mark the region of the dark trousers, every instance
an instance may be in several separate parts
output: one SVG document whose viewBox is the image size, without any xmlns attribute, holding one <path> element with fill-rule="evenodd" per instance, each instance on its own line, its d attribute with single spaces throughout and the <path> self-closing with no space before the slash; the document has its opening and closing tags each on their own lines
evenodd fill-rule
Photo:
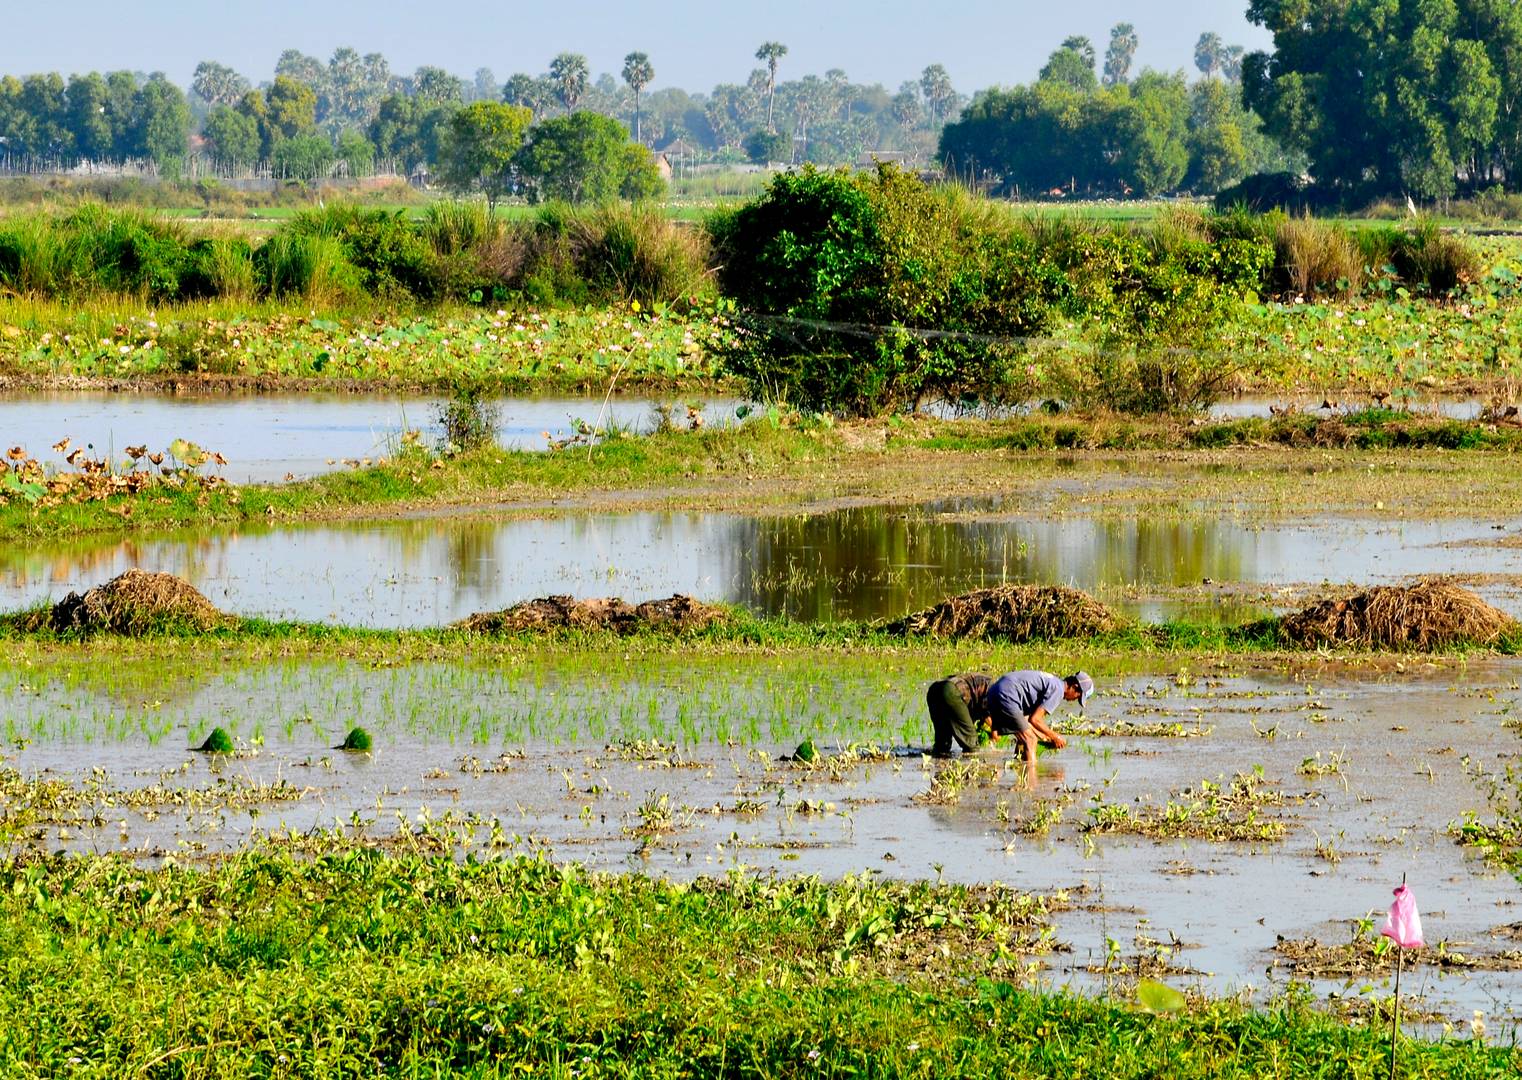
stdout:
<svg viewBox="0 0 1522 1080">
<path fill-rule="evenodd" d="M 966 752 L 977 750 L 979 745 L 977 726 L 954 683 L 947 678 L 930 684 L 926 699 L 934 733 L 933 755 L 950 755 L 953 740 Z"/>
</svg>

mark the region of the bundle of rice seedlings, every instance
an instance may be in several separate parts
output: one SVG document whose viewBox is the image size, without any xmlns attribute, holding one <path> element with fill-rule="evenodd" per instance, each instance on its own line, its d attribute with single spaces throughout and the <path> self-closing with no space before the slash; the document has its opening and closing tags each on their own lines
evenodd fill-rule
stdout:
<svg viewBox="0 0 1522 1080">
<path fill-rule="evenodd" d="M 1318 600 L 1280 620 L 1280 636 L 1288 644 L 1312 647 L 1326 645 L 1353 647 L 1426 650 L 1459 644 L 1490 645 L 1516 624 L 1512 618 L 1467 589 L 1436 579 L 1425 579 L 1409 586 L 1375 586 L 1344 597 Z"/>
<path fill-rule="evenodd" d="M 886 626 L 890 633 L 925 634 L 955 638 L 999 638 L 1014 642 L 1082 638 L 1117 629 L 1119 621 L 1113 612 L 1081 590 L 1058 586 L 1006 585 L 951 597 L 930 608 L 906 616 Z"/>
<path fill-rule="evenodd" d="M 160 630 L 180 629 L 209 630 L 228 625 L 234 620 L 217 609 L 191 584 L 171 574 L 150 572 L 134 568 L 104 584 L 88 590 L 83 594 L 71 593 L 52 608 L 50 624 L 55 632 L 139 634 Z"/>
</svg>

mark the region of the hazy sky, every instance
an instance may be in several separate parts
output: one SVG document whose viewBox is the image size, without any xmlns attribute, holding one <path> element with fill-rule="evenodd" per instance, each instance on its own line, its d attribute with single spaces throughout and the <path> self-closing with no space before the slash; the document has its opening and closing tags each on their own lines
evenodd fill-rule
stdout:
<svg viewBox="0 0 1522 1080">
<path fill-rule="evenodd" d="M 164 71 L 184 85 L 200 59 L 223 61 L 257 82 L 270 78 L 278 53 L 290 46 L 326 60 L 339 45 L 385 54 L 395 72 L 409 73 L 421 64 L 437 64 L 463 76 L 489 66 L 500 80 L 515 71 L 542 72 L 555 52 L 569 50 L 587 54 L 593 74 L 619 71 L 623 55 L 637 49 L 649 53 L 656 70 L 655 88 L 674 85 L 698 92 L 722 81 L 744 82 L 762 40 L 779 40 L 788 46 L 779 79 L 841 67 L 856 82 L 881 82 L 891 90 L 932 62 L 944 63 L 960 91 L 1031 80 L 1051 50 L 1068 34 L 1087 34 L 1102 55 L 1111 25 L 1129 20 L 1141 37 L 1136 66 L 1193 70 L 1192 47 L 1201 31 L 1215 31 L 1228 43 L 1263 48 L 1268 35 L 1245 21 L 1246 0 L 1043 0 L 963 0 L 951 3 L 899 0 L 773 0 L 767 3 L 736 3 L 731 0 L 554 0 L 529 4 L 486 0 L 428 3 L 387 0 L 263 0 L 255 4 L 172 0 L 3 1 L 0 73 L 127 69 Z"/>
</svg>

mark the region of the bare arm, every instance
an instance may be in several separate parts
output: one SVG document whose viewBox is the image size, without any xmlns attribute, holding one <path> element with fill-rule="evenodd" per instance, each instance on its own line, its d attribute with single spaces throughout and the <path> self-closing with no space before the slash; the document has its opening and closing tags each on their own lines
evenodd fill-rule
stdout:
<svg viewBox="0 0 1522 1080">
<path fill-rule="evenodd" d="M 1044 707 L 1038 706 L 1029 717 L 1029 723 L 1041 740 L 1050 744 L 1057 749 L 1062 749 L 1066 744 L 1065 738 L 1056 732 L 1044 722 L 1048 714 Z"/>
</svg>

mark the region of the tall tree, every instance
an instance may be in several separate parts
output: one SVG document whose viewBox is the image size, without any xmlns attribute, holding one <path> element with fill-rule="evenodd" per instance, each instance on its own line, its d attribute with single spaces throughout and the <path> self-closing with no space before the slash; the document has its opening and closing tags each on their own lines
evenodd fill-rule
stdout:
<svg viewBox="0 0 1522 1080">
<path fill-rule="evenodd" d="M 1518 115 L 1506 112 L 1522 83 L 1522 20 L 1508 0 L 1391 0 L 1387 3 L 1306 5 L 1290 0 L 1251 0 L 1247 16 L 1273 33 L 1274 53 L 1253 53 L 1243 59 L 1243 98 L 1263 120 L 1265 130 L 1290 150 L 1305 152 L 1316 183 L 1354 200 L 1405 191 L 1428 198 L 1448 196 L 1462 184 L 1504 183 L 1513 190 L 1522 186 L 1522 155 L 1518 155 Z"/>
<path fill-rule="evenodd" d="M 648 195 L 659 182 L 658 175 L 652 185 L 653 160 L 648 149 L 631 142 L 623 125 L 610 118 L 586 110 L 540 122 L 532 129 L 516 161 L 533 200 L 560 199 L 575 203 L 586 202 L 600 203 L 624 197 Z"/>
<path fill-rule="evenodd" d="M 1094 90 L 1098 85 L 1091 52 L 1088 56 L 1082 51 L 1065 44 L 1051 54 L 1046 64 L 1040 71 L 1040 80 L 1065 85 L 1073 89 L 1086 92 Z"/>
<path fill-rule="evenodd" d="M 226 105 L 231 107 L 249 90 L 249 81 L 230 67 L 213 61 L 202 61 L 197 65 L 192 78 L 192 91 L 210 106 Z"/>
<path fill-rule="evenodd" d="M 1114 86 L 1126 81 L 1139 44 L 1139 39 L 1133 25 L 1129 23 L 1121 23 L 1112 28 L 1110 41 L 1106 51 L 1103 73 L 1103 83 L 1107 86 Z"/>
<path fill-rule="evenodd" d="M 254 165 L 260 157 L 261 143 L 259 128 L 254 118 L 246 113 L 227 105 L 217 105 L 209 114 L 204 124 L 203 133 L 211 148 L 213 160 L 224 168 L 239 169 Z"/>
<path fill-rule="evenodd" d="M 302 53 L 295 49 L 288 49 L 282 52 L 276 63 L 275 72 L 276 76 L 285 76 L 312 87 L 314 91 L 319 89 L 328 69 L 316 58 Z"/>
<path fill-rule="evenodd" d="M 907 130 L 919 124 L 923 116 L 919 88 L 914 82 L 906 82 L 901 85 L 899 92 L 892 97 L 889 108 L 892 119 L 899 127 Z"/>
<path fill-rule="evenodd" d="M 642 129 L 641 97 L 643 89 L 654 79 L 654 69 L 648 55 L 642 52 L 631 52 L 624 59 L 622 78 L 634 93 L 635 107 L 635 141 L 643 144 Z"/>
<path fill-rule="evenodd" d="M 1219 35 L 1212 32 L 1206 32 L 1201 34 L 1195 46 L 1194 57 L 1196 67 L 1207 78 L 1212 78 L 1222 68 L 1225 57 L 1225 47 Z"/>
<path fill-rule="evenodd" d="M 105 80 L 96 72 L 71 77 L 66 88 L 68 124 L 73 136 L 75 152 L 86 158 L 98 161 L 112 158 L 116 139 L 107 110 L 109 92 Z"/>
<path fill-rule="evenodd" d="M 448 102 L 453 103 L 461 103 L 464 95 L 463 81 L 443 69 L 435 66 L 425 65 L 417 68 L 409 83 L 412 95 L 422 101 L 435 104 Z"/>
<path fill-rule="evenodd" d="M 1074 35 L 1065 39 L 1059 48 L 1071 50 L 1079 55 L 1090 69 L 1094 68 L 1097 59 L 1095 47 L 1088 37 L 1080 35 Z"/>
<path fill-rule="evenodd" d="M 533 118 L 527 107 L 489 101 L 471 103 L 455 112 L 449 122 L 441 149 L 439 174 L 446 187 L 459 195 L 479 190 L 485 197 L 490 211 L 494 212 L 497 202 L 511 191 L 515 158 Z"/>
<path fill-rule="evenodd" d="M 567 113 L 573 112 L 587 89 L 589 78 L 589 67 L 585 56 L 571 52 L 561 52 L 549 64 L 549 76 L 555 86 L 557 95 Z"/>
<path fill-rule="evenodd" d="M 177 171 L 187 155 L 191 113 L 183 92 L 162 73 L 154 73 L 140 88 L 133 135 L 142 155 L 163 169 Z"/>
<path fill-rule="evenodd" d="M 923 71 L 920 78 L 920 87 L 929 111 L 930 121 L 932 128 L 945 117 L 943 110 L 955 93 L 949 74 L 944 66 L 938 63 L 927 66 Z"/>
<path fill-rule="evenodd" d="M 769 41 L 763 43 L 756 51 L 755 58 L 766 64 L 767 78 L 767 130 L 771 133 L 775 132 L 773 113 L 773 104 L 776 86 L 776 75 L 779 61 L 788 51 L 787 46 L 779 42 Z"/>
<path fill-rule="evenodd" d="M 491 68 L 487 67 L 477 68 L 473 78 L 472 93 L 474 100 L 483 101 L 493 101 L 499 98 L 501 89 Z"/>
<path fill-rule="evenodd" d="M 544 118 L 556 99 L 556 90 L 551 80 L 547 77 L 537 77 L 521 74 L 515 74 L 504 84 L 502 97 L 505 103 L 520 105 L 530 108 L 537 118 Z"/>
</svg>

